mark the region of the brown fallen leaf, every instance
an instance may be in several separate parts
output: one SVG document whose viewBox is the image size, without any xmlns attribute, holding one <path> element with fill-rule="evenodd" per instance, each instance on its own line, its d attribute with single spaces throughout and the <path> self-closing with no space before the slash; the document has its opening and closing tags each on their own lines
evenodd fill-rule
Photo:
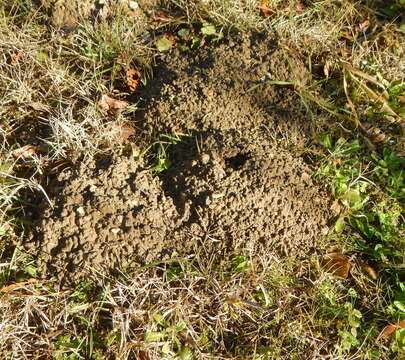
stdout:
<svg viewBox="0 0 405 360">
<path fill-rule="evenodd" d="M 35 283 L 39 282 L 38 281 L 38 280 L 34 278 L 32 278 L 26 281 L 12 284 L 2 287 L 0 290 L 0 292 L 5 293 L 9 293 L 27 285 Z"/>
<path fill-rule="evenodd" d="M 343 208 L 339 200 L 338 199 L 334 201 L 330 208 L 335 215 L 339 215 L 342 211 Z"/>
<path fill-rule="evenodd" d="M 357 27 L 357 31 L 359 32 L 363 32 L 367 30 L 370 24 L 370 23 L 368 19 L 366 19 L 366 20 L 360 23 Z"/>
<path fill-rule="evenodd" d="M 302 2 L 298 1 L 296 4 L 295 8 L 297 13 L 300 14 L 305 10 L 305 7 Z"/>
<path fill-rule="evenodd" d="M 331 68 L 331 63 L 328 59 L 324 65 L 323 70 L 326 77 L 329 77 Z"/>
<path fill-rule="evenodd" d="M 402 321 L 399 321 L 398 325 L 394 324 L 389 324 L 386 326 L 384 328 L 380 333 L 377 339 L 385 338 L 389 338 L 397 329 L 398 328 L 405 328 L 405 320 L 400 320 Z"/>
<path fill-rule="evenodd" d="M 268 17 L 273 14 L 269 7 L 269 1 L 267 0 L 262 0 L 260 5 L 258 7 L 263 17 L 267 18 Z"/>
<path fill-rule="evenodd" d="M 392 324 L 388 324 L 390 325 L 385 326 L 383 330 L 380 333 L 378 337 L 379 338 L 387 338 L 391 336 L 396 330 L 396 325 Z"/>
<path fill-rule="evenodd" d="M 36 111 L 45 113 L 49 112 L 49 107 L 39 102 L 31 102 L 27 104 L 29 105 L 28 106 L 32 108 L 32 109 Z"/>
<path fill-rule="evenodd" d="M 139 351 L 138 356 L 138 358 L 136 359 L 141 360 L 150 360 L 150 358 L 148 354 L 146 353 L 148 352 L 143 351 Z"/>
<path fill-rule="evenodd" d="M 327 271 L 331 272 L 334 275 L 341 278 L 345 279 L 348 277 L 351 267 L 350 259 L 346 256 L 340 253 L 332 253 L 325 255 L 325 256 L 323 260 L 323 265 Z"/>
<path fill-rule="evenodd" d="M 141 82 L 141 75 L 139 71 L 135 69 L 131 68 L 129 68 L 126 72 L 126 76 L 128 88 L 132 91 L 134 92 L 134 91 L 138 90 L 139 87 Z"/>
<path fill-rule="evenodd" d="M 377 271 L 369 265 L 367 264 L 363 264 L 362 268 L 365 273 L 371 278 L 374 280 L 377 280 L 378 276 Z"/>
<path fill-rule="evenodd" d="M 106 111 L 107 111 L 121 110 L 125 108 L 130 104 L 127 102 L 122 100 L 118 100 L 111 97 L 105 94 L 104 94 L 99 101 L 99 106 Z"/>
<path fill-rule="evenodd" d="M 120 123 L 116 122 L 112 122 L 114 123 L 111 123 L 111 130 L 112 136 L 116 139 L 118 139 L 124 141 L 135 135 L 135 131 L 136 132 L 134 128 L 127 124 Z"/>
<path fill-rule="evenodd" d="M 172 17 L 164 12 L 162 11 L 156 11 L 152 16 L 152 20 L 158 22 L 169 22 L 173 20 L 173 17 Z"/>
<path fill-rule="evenodd" d="M 370 140 L 375 143 L 379 143 L 383 142 L 387 140 L 387 136 L 384 133 L 380 132 L 381 133 L 377 133 L 371 136 Z"/>
<path fill-rule="evenodd" d="M 39 148 L 38 146 L 30 145 L 26 145 L 22 147 L 17 149 L 12 152 L 12 155 L 14 158 L 31 159 L 36 155 L 39 153 Z"/>
<path fill-rule="evenodd" d="M 24 51 L 20 50 L 15 53 L 11 54 L 10 59 L 10 63 L 13 67 L 14 66 L 18 65 L 23 58 L 25 54 Z"/>
</svg>

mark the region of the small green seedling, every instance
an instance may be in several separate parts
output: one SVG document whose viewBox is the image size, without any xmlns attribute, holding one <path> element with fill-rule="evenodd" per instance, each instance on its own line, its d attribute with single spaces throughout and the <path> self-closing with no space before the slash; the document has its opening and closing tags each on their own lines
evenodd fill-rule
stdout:
<svg viewBox="0 0 405 360">
<path fill-rule="evenodd" d="M 174 44 L 174 41 L 168 37 L 166 36 L 162 36 L 155 42 L 156 48 L 157 48 L 159 52 L 167 52 L 171 50 Z"/>
</svg>

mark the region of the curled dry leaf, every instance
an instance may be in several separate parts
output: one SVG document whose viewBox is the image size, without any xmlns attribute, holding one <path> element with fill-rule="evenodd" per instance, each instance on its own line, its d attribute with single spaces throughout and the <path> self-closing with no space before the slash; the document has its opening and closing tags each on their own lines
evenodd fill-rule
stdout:
<svg viewBox="0 0 405 360">
<path fill-rule="evenodd" d="M 23 58 L 25 54 L 22 50 L 20 50 L 14 53 L 10 56 L 10 63 L 13 67 L 14 66 L 18 65 Z"/>
<path fill-rule="evenodd" d="M 38 280 L 34 278 L 32 278 L 26 281 L 12 284 L 0 288 L 0 293 L 9 293 L 27 285 L 33 284 L 38 282 Z"/>
<path fill-rule="evenodd" d="M 39 102 L 31 102 L 27 104 L 29 105 L 28 106 L 34 110 L 39 112 L 43 112 L 44 113 L 49 112 L 49 107 Z"/>
<path fill-rule="evenodd" d="M 139 71 L 135 69 L 131 68 L 129 68 L 126 72 L 127 85 L 128 87 L 131 91 L 135 91 L 138 90 L 139 87 L 141 82 L 141 75 Z"/>
<path fill-rule="evenodd" d="M 28 159 L 32 158 L 38 154 L 39 152 L 39 148 L 38 146 L 30 145 L 26 145 L 22 147 L 17 149 L 12 152 L 13 157 L 16 158 Z"/>
<path fill-rule="evenodd" d="M 147 352 L 143 351 L 139 351 L 137 359 L 140 360 L 150 360 L 150 358 Z"/>
<path fill-rule="evenodd" d="M 173 20 L 173 17 L 172 17 L 164 12 L 162 11 L 156 11 L 152 16 L 153 21 L 160 22 L 169 22 Z"/>
<path fill-rule="evenodd" d="M 374 280 L 377 280 L 378 276 L 377 271 L 369 265 L 368 264 L 364 264 L 362 267 L 363 271 L 371 278 Z"/>
<path fill-rule="evenodd" d="M 342 211 L 342 207 L 343 208 L 339 200 L 338 199 L 334 201 L 330 208 L 335 215 L 339 215 Z"/>
<path fill-rule="evenodd" d="M 334 275 L 341 278 L 345 279 L 348 277 L 351 267 L 350 259 L 346 256 L 342 254 L 338 253 L 330 253 L 325 256 L 323 260 L 323 265 L 327 271 L 331 272 Z"/>
<path fill-rule="evenodd" d="M 110 111 L 119 110 L 126 108 L 129 104 L 128 102 L 122 100 L 118 100 L 111 97 L 105 94 L 103 94 L 99 102 L 99 106 L 106 111 Z"/>
<path fill-rule="evenodd" d="M 389 324 L 386 326 L 384 328 L 380 333 L 378 337 L 378 339 L 384 338 L 388 338 L 399 328 L 405 328 L 405 320 L 400 320 L 402 321 L 399 321 L 398 325 L 394 324 Z"/>
<path fill-rule="evenodd" d="M 382 132 L 378 133 L 377 133 L 373 135 L 372 135 L 370 140 L 375 143 L 379 143 L 384 142 L 387 140 L 387 136 Z"/>
<path fill-rule="evenodd" d="M 359 32 L 363 32 L 367 30 L 370 24 L 370 23 L 368 19 L 366 19 L 366 20 L 360 23 L 357 27 L 357 31 Z"/>
<path fill-rule="evenodd" d="M 388 338 L 394 333 L 396 329 L 396 325 L 392 324 L 389 324 L 382 330 L 378 337 L 379 338 Z"/>
<path fill-rule="evenodd" d="M 263 17 L 267 18 L 268 17 L 272 14 L 272 12 L 269 7 L 269 1 L 267 0 L 261 0 L 261 2 L 258 8 L 260 11 Z"/>
<path fill-rule="evenodd" d="M 331 71 L 331 65 L 332 65 L 330 61 L 329 60 L 325 62 L 323 70 L 326 77 L 330 77 L 329 76 L 331 72 L 330 69 Z"/>
</svg>

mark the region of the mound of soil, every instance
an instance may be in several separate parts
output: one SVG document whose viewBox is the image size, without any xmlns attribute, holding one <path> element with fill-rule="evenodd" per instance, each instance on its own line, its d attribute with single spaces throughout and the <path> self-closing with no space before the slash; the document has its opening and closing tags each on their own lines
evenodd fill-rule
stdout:
<svg viewBox="0 0 405 360">
<path fill-rule="evenodd" d="M 327 195 L 312 181 L 312 171 L 299 156 L 295 156 L 280 146 L 280 138 L 296 145 L 305 143 L 311 124 L 302 116 L 293 87 L 274 88 L 263 83 L 268 80 L 291 81 L 289 69 L 282 51 L 275 49 L 273 42 L 250 37 L 236 43 L 227 44 L 187 55 L 179 53 L 164 57 L 158 65 L 155 78 L 141 94 L 145 105 L 142 113 L 138 113 L 137 122 L 145 137 L 138 137 L 140 143 L 157 141 L 163 132 L 193 134 L 169 149 L 171 164 L 170 169 L 158 177 L 142 165 L 142 161 L 115 156 L 103 165 L 94 161 L 60 175 L 55 207 L 47 210 L 42 214 L 33 243 L 42 254 L 44 272 L 69 281 L 85 275 L 92 269 L 114 270 L 124 266 L 158 259 L 174 250 L 184 254 L 201 245 L 229 254 L 247 251 L 256 254 L 303 255 L 317 247 L 317 240 L 326 233 L 329 215 Z"/>
<path fill-rule="evenodd" d="M 327 222 L 329 210 L 327 196 L 313 181 L 309 167 L 299 158 L 295 158 L 289 153 L 274 146 L 261 147 L 240 143 L 238 147 L 229 148 L 213 147 L 194 160 L 181 162 L 170 170 L 164 177 L 164 185 L 167 192 L 172 197 L 179 210 L 191 225 L 192 233 L 204 241 L 219 242 L 232 251 L 250 251 L 252 255 L 262 253 L 271 253 L 283 256 L 290 255 L 304 255 L 316 247 L 317 240 L 328 231 Z"/>
<path fill-rule="evenodd" d="M 141 263 L 155 259 L 157 255 L 173 247 L 175 243 L 167 240 L 174 237 L 173 232 L 181 223 L 172 200 L 164 194 L 160 186 L 160 181 L 149 172 L 141 169 L 138 161 L 125 158 L 116 158 L 104 164 L 93 162 L 82 164 L 78 169 L 65 172 L 59 176 L 59 185 L 53 189 L 57 194 L 54 208 L 46 210 L 38 227 L 39 231 L 35 237 L 31 247 L 42 254 L 43 271 L 56 275 L 62 280 L 70 280 L 78 278 L 88 273 L 90 268 L 109 270 L 121 268 L 130 263 L 136 262 Z"/>
<path fill-rule="evenodd" d="M 127 15 L 136 19 L 138 23 L 141 21 L 142 13 L 137 2 L 128 0 L 106 0 L 102 1 L 92 0 L 40 0 L 41 9 L 43 9 L 48 13 L 50 22 L 54 27 L 68 31 L 72 30 L 79 25 L 88 21 L 97 19 L 100 20 L 113 19 L 119 15 Z"/>
<path fill-rule="evenodd" d="M 41 0 L 41 4 L 43 8 L 49 12 L 52 25 L 58 28 L 66 27 L 67 28 L 71 28 L 76 27 L 78 23 L 84 19 L 88 18 L 94 10 L 96 6 L 96 2 L 93 0 Z"/>
<path fill-rule="evenodd" d="M 266 128 L 268 132 L 266 137 L 272 139 L 287 138 L 297 145 L 304 144 L 310 131 L 311 123 L 302 113 L 302 105 L 292 85 L 275 86 L 269 84 L 273 81 L 288 83 L 297 81 L 297 77 L 305 77 L 304 64 L 298 60 L 287 56 L 283 50 L 278 47 L 274 40 L 262 38 L 258 35 L 243 36 L 240 40 L 205 48 L 189 54 L 171 53 L 163 57 L 156 68 L 155 76 L 150 85 L 142 94 L 146 104 L 143 116 L 138 125 L 148 130 L 155 137 L 162 133 L 179 133 L 235 130 L 249 133 L 244 137 L 250 141 L 256 141 L 259 146 L 263 141 L 263 136 L 256 134 L 256 130 Z M 294 76 L 289 67 L 293 66 Z M 304 78 L 299 81 L 305 83 Z"/>
</svg>

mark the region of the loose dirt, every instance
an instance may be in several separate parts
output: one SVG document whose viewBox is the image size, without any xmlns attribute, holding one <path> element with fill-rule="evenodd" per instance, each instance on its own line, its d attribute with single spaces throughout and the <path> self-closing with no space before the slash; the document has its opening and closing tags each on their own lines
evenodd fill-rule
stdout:
<svg viewBox="0 0 405 360">
<path fill-rule="evenodd" d="M 302 105 L 292 86 L 268 86 L 270 81 L 305 83 L 304 63 L 290 57 L 273 40 L 253 35 L 244 37 L 239 41 L 232 41 L 221 46 L 210 45 L 206 48 L 189 54 L 179 53 L 165 55 L 156 68 L 155 77 L 147 91 L 142 94 L 147 104 L 144 115 L 139 124 L 156 136 L 162 133 L 197 131 L 201 132 L 234 130 L 240 132 L 250 132 L 244 137 L 252 142 L 258 137 L 258 144 L 264 141 L 262 134 L 254 135 L 259 130 L 265 128 L 269 130 L 265 138 L 289 139 L 294 145 L 304 144 L 310 131 L 311 123 L 302 114 Z"/>
<path fill-rule="evenodd" d="M 40 0 L 41 8 L 47 12 L 49 16 L 50 23 L 53 27 L 70 31 L 77 27 L 80 24 L 86 23 L 87 21 L 96 19 L 100 20 L 113 19 L 117 17 L 117 14 L 129 16 L 133 18 L 138 22 L 144 20 L 141 18 L 142 12 L 138 4 L 138 2 L 129 0 L 106 0 L 102 1 L 92 0 Z"/>
<path fill-rule="evenodd" d="M 312 170 L 302 159 L 286 150 L 284 144 L 299 146 L 308 141 L 311 124 L 304 118 L 292 87 L 277 88 L 263 84 L 267 80 L 291 81 L 292 77 L 282 51 L 271 41 L 252 37 L 186 55 L 179 53 L 165 56 L 158 62 L 154 79 L 138 96 L 143 100 L 144 107 L 135 120 L 143 135 L 138 137 L 143 144 L 157 141 L 163 133 L 176 134 L 183 140 L 167 149 L 171 164 L 169 170 L 157 175 L 145 165 L 143 159 L 114 156 L 108 160 L 87 162 L 61 174 L 55 189 L 55 208 L 43 210 L 31 246 L 42 254 L 43 273 L 56 275 L 62 280 L 70 281 L 84 276 L 94 269 L 113 271 L 123 267 L 160 259 L 176 251 L 184 255 L 201 246 L 216 250 L 225 256 L 248 251 L 253 255 L 276 254 L 280 256 L 302 256 L 317 249 L 320 237 L 328 232 L 329 207 L 326 193 L 312 180 Z"/>
<path fill-rule="evenodd" d="M 78 25 L 81 21 L 90 17 L 92 13 L 96 8 L 96 2 L 93 0 L 41 0 L 41 4 L 43 8 L 48 12 L 50 16 L 50 20 L 51 24 L 57 28 L 64 28 L 69 29 L 73 28 Z"/>
<path fill-rule="evenodd" d="M 327 222 L 328 214 L 326 197 L 315 184 L 311 177 L 311 171 L 302 160 L 270 144 L 263 147 L 246 143 L 245 139 L 238 139 L 228 134 L 233 140 L 233 147 L 222 147 L 219 143 L 201 145 L 207 151 L 200 154 L 197 159 L 180 161 L 163 177 L 164 188 L 174 201 L 187 224 L 190 225 L 191 233 L 207 246 L 211 243 L 219 243 L 232 251 L 249 252 L 253 255 L 271 253 L 283 256 L 306 254 L 317 246 L 316 240 L 328 231 Z"/>
<path fill-rule="evenodd" d="M 130 263 L 141 263 L 155 259 L 157 254 L 173 250 L 173 243 L 167 241 L 181 223 L 172 199 L 162 192 L 159 179 L 149 171 L 142 170 L 139 161 L 126 158 L 116 158 L 103 161 L 96 161 L 82 164 L 78 169 L 68 170 L 59 176 L 59 183 L 52 189 L 56 194 L 54 208 L 46 210 L 39 226 L 40 231 L 36 235 L 31 246 L 43 254 L 43 271 L 55 274 L 62 280 L 75 279 L 87 273 L 93 268 L 113 270 L 121 268 Z"/>
</svg>

